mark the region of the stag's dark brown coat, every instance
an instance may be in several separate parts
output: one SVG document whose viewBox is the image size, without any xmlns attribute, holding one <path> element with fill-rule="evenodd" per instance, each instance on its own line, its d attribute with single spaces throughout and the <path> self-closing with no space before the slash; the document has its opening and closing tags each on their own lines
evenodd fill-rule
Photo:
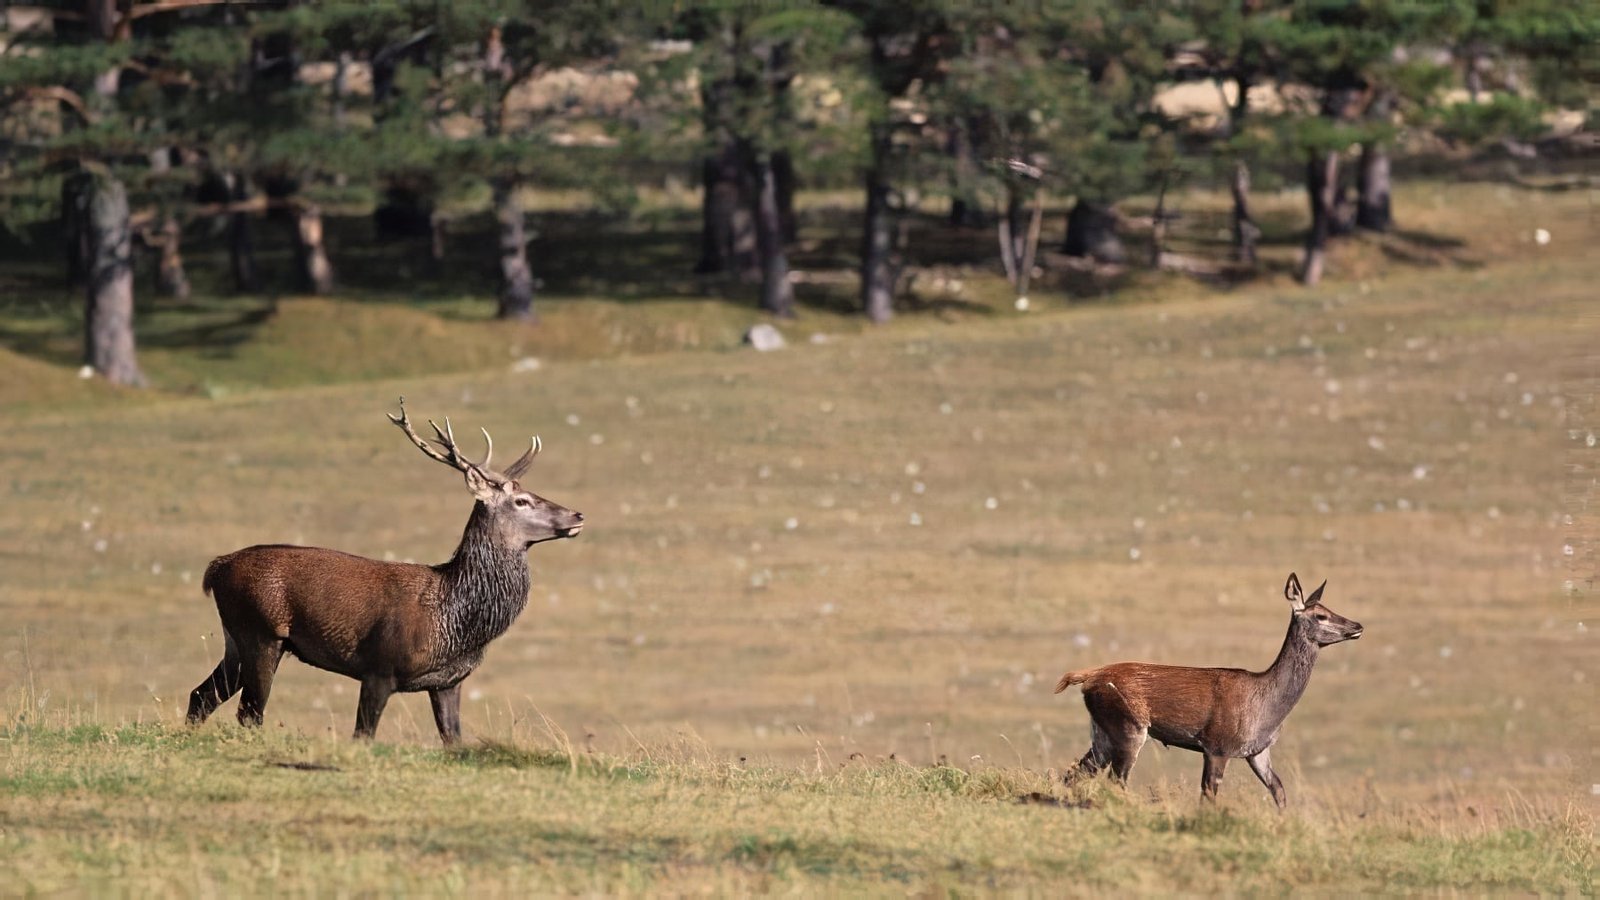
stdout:
<svg viewBox="0 0 1600 900">
<path fill-rule="evenodd" d="M 1305 690 L 1320 647 L 1360 637 L 1363 626 L 1336 614 L 1320 603 L 1325 583 L 1306 599 L 1296 575 L 1291 573 L 1284 591 L 1294 610 L 1280 655 L 1268 669 L 1258 673 L 1235 668 L 1196 668 L 1125 662 L 1065 673 L 1056 686 L 1057 694 L 1080 683 L 1091 718 L 1091 748 L 1068 775 L 1069 779 L 1091 776 L 1109 764 L 1115 777 L 1124 783 L 1147 737 L 1203 754 L 1202 795 L 1214 798 L 1229 758 L 1245 758 L 1281 809 L 1287 802 L 1281 780 L 1271 768 L 1270 753 L 1283 724 Z"/>
<path fill-rule="evenodd" d="M 525 607 L 530 581 L 526 552 L 535 543 L 579 534 L 584 516 L 523 490 L 517 480 L 540 449 L 537 437 L 528 451 L 502 473 L 489 468 L 493 447 L 480 465 L 461 456 L 449 427 L 433 426 L 443 454 L 413 432 L 401 402 L 401 414 L 390 418 L 429 456 L 462 472 L 477 502 L 452 560 L 436 566 L 377 561 L 328 549 L 262 544 L 215 559 L 206 570 L 203 586 L 216 602 L 224 633 L 225 655 L 209 678 L 191 693 L 188 721 L 201 724 L 224 700 L 243 690 L 237 718 L 244 724 L 260 724 L 282 654 L 287 652 L 316 667 L 362 681 L 355 736 L 371 737 L 392 692 L 428 691 L 441 738 L 448 745 L 459 740 L 459 684 L 481 663 L 486 645 L 505 631 Z"/>
</svg>

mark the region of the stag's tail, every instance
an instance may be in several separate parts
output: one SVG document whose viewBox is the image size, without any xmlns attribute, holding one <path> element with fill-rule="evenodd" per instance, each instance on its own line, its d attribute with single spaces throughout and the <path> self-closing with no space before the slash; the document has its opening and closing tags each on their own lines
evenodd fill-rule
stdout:
<svg viewBox="0 0 1600 900">
<path fill-rule="evenodd" d="M 1060 693 L 1066 690 L 1069 686 L 1080 684 L 1086 681 L 1098 671 L 1098 667 L 1093 668 L 1071 671 L 1063 675 L 1057 683 L 1053 693 Z"/>
<path fill-rule="evenodd" d="M 213 596 L 214 582 L 220 570 L 231 558 L 232 554 L 220 556 L 212 560 L 205 571 L 202 581 L 202 587 L 205 594 L 209 596 Z"/>
</svg>

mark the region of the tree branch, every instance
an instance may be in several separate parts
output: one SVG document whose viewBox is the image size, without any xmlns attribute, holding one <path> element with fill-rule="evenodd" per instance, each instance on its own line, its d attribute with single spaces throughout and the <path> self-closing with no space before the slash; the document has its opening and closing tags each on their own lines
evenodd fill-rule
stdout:
<svg viewBox="0 0 1600 900">
<path fill-rule="evenodd" d="M 72 109 L 87 124 L 91 125 L 97 123 L 97 118 L 87 106 L 81 95 L 65 87 L 57 86 L 42 86 L 26 88 L 12 98 L 7 100 L 5 105 L 9 106 L 21 100 L 55 100 Z"/>
</svg>

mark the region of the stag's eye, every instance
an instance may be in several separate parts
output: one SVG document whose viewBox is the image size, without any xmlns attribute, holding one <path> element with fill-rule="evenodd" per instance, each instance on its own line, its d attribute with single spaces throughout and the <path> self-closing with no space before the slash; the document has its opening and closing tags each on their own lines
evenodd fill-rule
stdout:
<svg viewBox="0 0 1600 900">
<path fill-rule="evenodd" d="M 514 505 L 519 508 L 527 508 L 531 506 L 530 501 L 524 497 L 517 497 L 514 501 Z"/>
<path fill-rule="evenodd" d="M 1314 618 L 1319 621 L 1328 621 L 1328 616 L 1323 613 L 1314 613 Z"/>
</svg>

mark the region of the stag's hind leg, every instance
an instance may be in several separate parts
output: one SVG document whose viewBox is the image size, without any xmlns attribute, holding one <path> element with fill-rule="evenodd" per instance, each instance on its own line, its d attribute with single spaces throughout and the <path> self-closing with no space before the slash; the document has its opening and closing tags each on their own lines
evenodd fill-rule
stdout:
<svg viewBox="0 0 1600 900">
<path fill-rule="evenodd" d="M 187 716 L 188 724 L 201 725 L 219 706 L 239 691 L 242 683 L 240 659 L 230 639 L 225 638 L 225 655 L 208 678 L 191 692 Z"/>
<path fill-rule="evenodd" d="M 273 639 L 240 648 L 242 691 L 237 717 L 242 726 L 259 726 L 263 723 L 264 712 L 283 651 L 283 644 L 281 640 Z"/>
</svg>

